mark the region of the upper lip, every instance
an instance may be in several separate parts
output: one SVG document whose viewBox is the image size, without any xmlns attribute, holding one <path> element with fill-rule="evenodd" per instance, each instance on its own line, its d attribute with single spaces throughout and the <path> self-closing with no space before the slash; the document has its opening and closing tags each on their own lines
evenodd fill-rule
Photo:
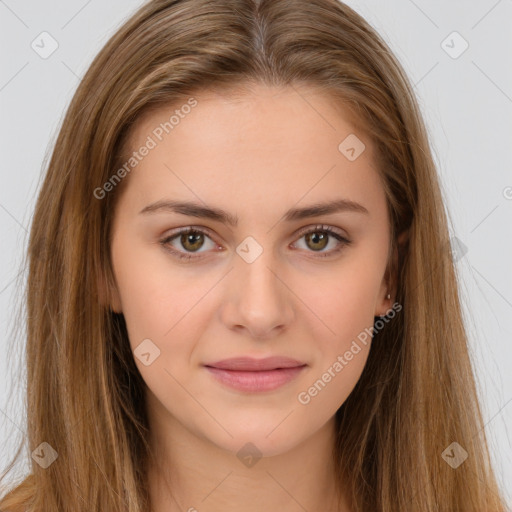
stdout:
<svg viewBox="0 0 512 512">
<path fill-rule="evenodd" d="M 248 371 L 257 371 L 272 370 L 282 368 L 288 368 L 304 366 L 305 363 L 291 358 L 280 356 L 274 356 L 261 359 L 257 359 L 248 357 L 238 357 L 227 359 L 204 365 L 206 366 L 229 370 Z"/>
</svg>

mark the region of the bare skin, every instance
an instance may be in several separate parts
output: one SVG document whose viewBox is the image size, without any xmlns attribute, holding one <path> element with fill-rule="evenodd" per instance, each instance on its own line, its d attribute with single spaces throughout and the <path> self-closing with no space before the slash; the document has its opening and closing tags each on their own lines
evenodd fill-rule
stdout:
<svg viewBox="0 0 512 512">
<path fill-rule="evenodd" d="M 146 366 L 138 356 L 134 359 L 147 386 L 147 408 L 156 463 L 149 471 L 150 492 L 154 511 L 247 512 L 274 510 L 289 512 L 324 510 L 350 512 L 345 490 L 340 490 L 341 504 L 337 506 L 332 452 L 335 435 L 334 415 L 352 391 L 364 368 L 371 344 L 370 340 L 329 380 L 322 376 L 350 349 L 360 333 L 391 307 L 393 293 L 386 273 L 389 245 L 389 221 L 384 190 L 374 162 L 372 145 L 325 96 L 310 89 L 257 87 L 250 94 L 235 96 L 207 93 L 194 96 L 198 103 L 139 163 L 131 173 L 115 214 L 111 255 L 117 287 L 110 296 L 111 307 L 125 316 L 132 351 L 145 340 L 152 362 Z M 294 379 L 271 391 L 240 391 L 218 381 L 203 365 L 239 355 L 260 358 L 274 355 L 291 356 L 307 365 Z M 239 219 L 235 227 L 217 219 L 194 217 L 166 210 L 140 213 L 147 205 L 164 200 L 189 201 L 218 208 Z M 344 198 L 362 205 L 368 212 L 346 210 L 287 221 L 285 211 Z M 159 124 L 169 119 L 175 105 L 144 116 L 136 125 L 129 143 L 132 151 L 139 149 Z M 352 162 L 337 147 L 350 134 L 358 135 L 367 148 Z M 188 225 L 206 231 L 190 242 L 179 234 L 164 247 L 161 242 Z M 307 391 L 321 378 L 326 385 L 314 395 Z M 250 465 L 248 442 L 256 449 L 256 463 Z M 252 262 L 241 255 L 255 255 L 259 247 L 263 251 Z M 179 260 L 177 253 L 192 255 L 191 260 Z M 339 242 L 334 235 L 344 236 L 350 243 Z M 332 227 L 334 234 L 323 232 L 325 226 Z M 311 235 L 299 231 L 308 227 Z"/>
</svg>

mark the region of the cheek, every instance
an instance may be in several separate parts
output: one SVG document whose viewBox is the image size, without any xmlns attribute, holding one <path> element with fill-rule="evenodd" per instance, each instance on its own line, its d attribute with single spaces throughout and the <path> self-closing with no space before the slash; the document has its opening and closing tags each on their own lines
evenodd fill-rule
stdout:
<svg viewBox="0 0 512 512">
<path fill-rule="evenodd" d="M 301 405 L 307 407 L 310 413 L 321 414 L 334 414 L 350 394 L 360 378 L 365 366 L 371 345 L 372 335 L 371 328 L 374 323 L 375 300 L 380 284 L 380 269 L 373 262 L 374 268 L 364 259 L 358 260 L 349 261 L 335 273 L 336 277 L 317 282 L 317 286 L 304 286 L 301 291 L 303 300 L 315 313 L 307 312 L 316 347 L 317 358 L 314 363 L 315 370 L 297 398 Z"/>
<path fill-rule="evenodd" d="M 351 350 L 337 354 L 330 358 L 326 358 L 325 364 L 318 365 L 321 369 L 317 375 L 312 375 L 309 381 L 299 392 L 296 398 L 298 403 L 302 410 L 310 419 L 322 417 L 326 419 L 332 417 L 350 395 L 360 378 L 368 357 L 370 346 L 359 343 L 351 346 Z"/>
<path fill-rule="evenodd" d="M 149 388 L 164 395 L 182 392 L 172 377 L 176 378 L 180 383 L 187 379 L 188 363 L 194 359 L 194 351 L 198 341 L 213 319 L 216 310 L 211 301 L 215 298 L 215 284 L 219 282 L 216 274 L 199 276 L 191 269 L 170 264 L 165 257 L 153 258 L 146 251 L 140 250 L 123 254 L 121 244 L 113 252 L 114 267 L 130 344 L 136 365 Z"/>
<path fill-rule="evenodd" d="M 180 327 L 188 322 L 189 315 L 206 291 L 206 284 L 197 283 L 193 286 L 182 270 L 171 267 L 161 254 L 157 254 L 158 258 L 154 258 L 155 248 L 145 250 L 134 248 L 130 251 L 125 250 L 122 236 L 113 244 L 112 257 L 114 271 L 131 345 L 134 349 L 142 340 L 149 338 L 162 350 L 171 339 L 176 339 L 175 332 L 179 331 Z"/>
<path fill-rule="evenodd" d="M 332 283 L 321 292 L 310 293 L 304 302 L 318 306 L 317 316 L 310 315 L 310 323 L 314 322 L 313 335 L 316 358 L 313 365 L 314 369 L 297 396 L 298 403 L 305 407 L 310 417 L 317 416 L 329 417 L 345 402 L 359 380 L 365 366 L 371 346 L 375 295 L 377 290 L 376 281 L 363 272 L 362 274 L 354 273 L 345 276 L 341 272 L 339 282 Z"/>
<path fill-rule="evenodd" d="M 316 340 L 321 340 L 324 345 L 325 352 L 332 353 L 334 349 L 340 350 L 361 332 L 373 325 L 376 298 L 380 285 L 380 277 L 367 266 L 359 263 L 346 262 L 339 270 L 323 276 L 317 275 L 313 278 L 297 281 L 301 283 L 294 291 L 304 306 L 303 313 L 311 326 Z"/>
</svg>

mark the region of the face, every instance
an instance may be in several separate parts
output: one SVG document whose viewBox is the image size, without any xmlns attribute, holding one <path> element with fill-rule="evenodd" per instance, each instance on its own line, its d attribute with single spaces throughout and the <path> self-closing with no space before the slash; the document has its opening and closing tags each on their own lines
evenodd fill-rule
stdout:
<svg viewBox="0 0 512 512">
<path fill-rule="evenodd" d="M 116 208 L 111 249 L 112 264 L 117 287 L 111 296 L 111 307 L 124 315 L 135 362 L 147 386 L 149 416 L 167 429 L 179 429 L 234 453 L 250 441 L 265 455 L 284 453 L 321 430 L 332 418 L 357 383 L 367 359 L 371 338 L 363 344 L 361 334 L 372 327 L 375 315 L 384 314 L 390 305 L 385 277 L 390 243 L 387 206 L 371 143 L 326 96 L 307 88 L 270 89 L 262 86 L 239 96 L 207 92 L 194 96 L 196 101 L 154 111 L 140 119 L 130 137 L 130 153 L 138 151 L 140 158 L 130 172 Z M 237 360 L 222 369 L 219 361 L 234 358 L 262 359 L 272 357 L 289 358 L 290 369 L 285 361 L 271 361 L 264 367 L 236 366 Z M 172 129 L 164 123 L 178 110 Z M 323 204 L 339 208 L 311 209 Z"/>
</svg>

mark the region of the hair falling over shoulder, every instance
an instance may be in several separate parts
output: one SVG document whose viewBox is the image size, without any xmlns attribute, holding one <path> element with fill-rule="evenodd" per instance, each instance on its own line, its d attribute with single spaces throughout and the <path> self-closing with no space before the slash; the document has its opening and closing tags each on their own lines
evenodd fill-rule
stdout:
<svg viewBox="0 0 512 512">
<path fill-rule="evenodd" d="M 6 492 L 0 502 L 0 511 L 66 512 L 149 512 L 151 505 L 147 489 L 148 431 L 142 381 L 130 351 L 123 317 L 106 308 L 98 298 L 113 282 L 109 251 L 112 211 L 123 184 L 99 201 L 94 194 L 122 164 L 122 149 L 130 126 L 147 110 L 191 97 L 195 91 L 214 88 L 232 90 L 262 83 L 274 86 L 312 85 L 334 97 L 352 113 L 356 124 L 375 144 L 393 227 L 393 242 L 399 253 L 396 299 L 404 308 L 376 337 L 360 381 L 335 416 L 338 430 L 335 454 L 338 476 L 350 490 L 354 512 L 506 512 L 491 464 L 461 309 L 456 272 L 450 251 L 448 221 L 426 130 L 409 79 L 385 42 L 359 14 L 338 0 L 219 0 L 214 3 L 204 0 L 149 0 L 122 25 L 94 59 L 70 103 L 50 157 L 35 207 L 28 248 L 26 368 L 27 428 L 29 451 L 52 448 L 59 457 L 46 469 L 30 458 L 31 473 Z M 455 470 L 441 456 L 453 441 L 463 447 L 469 457 Z"/>
</svg>

